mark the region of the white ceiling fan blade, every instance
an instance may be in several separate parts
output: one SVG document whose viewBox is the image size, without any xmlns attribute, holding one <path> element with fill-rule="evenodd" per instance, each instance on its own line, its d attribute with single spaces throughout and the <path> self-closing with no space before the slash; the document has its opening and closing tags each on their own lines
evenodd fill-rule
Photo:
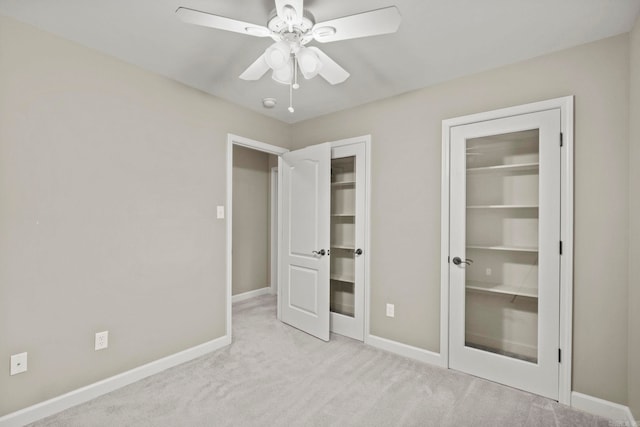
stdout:
<svg viewBox="0 0 640 427">
<path fill-rule="evenodd" d="M 261 78 L 270 68 L 265 59 L 265 54 L 263 53 L 260 57 L 243 72 L 239 77 L 240 79 L 247 80 L 257 80 Z"/>
<path fill-rule="evenodd" d="M 315 40 L 323 43 L 371 36 L 392 33 L 398 30 L 401 20 L 401 16 L 397 7 L 391 6 L 384 8 L 370 11 L 318 23 L 313 27 L 313 33 Z"/>
<path fill-rule="evenodd" d="M 319 74 L 332 85 L 338 84 L 343 82 L 351 75 L 328 56 L 324 52 L 319 49 L 315 47 L 307 47 L 314 51 L 318 56 L 322 65 L 320 66 Z"/>
<path fill-rule="evenodd" d="M 180 19 L 187 23 L 223 30 L 260 37 L 267 37 L 271 35 L 271 31 L 266 27 L 236 20 L 229 18 L 211 14 L 204 12 L 182 7 L 179 7 L 175 13 Z"/>
<path fill-rule="evenodd" d="M 298 24 L 302 21 L 303 15 L 303 0 L 275 0 L 276 12 L 279 18 L 284 22 L 289 23 L 291 20 L 291 24 Z M 293 11 L 294 16 L 291 16 L 291 11 Z"/>
</svg>

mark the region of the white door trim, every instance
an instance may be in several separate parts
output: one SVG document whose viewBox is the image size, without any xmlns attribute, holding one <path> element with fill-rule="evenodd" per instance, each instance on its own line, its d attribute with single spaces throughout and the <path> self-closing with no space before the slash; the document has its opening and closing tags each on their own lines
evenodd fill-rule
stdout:
<svg viewBox="0 0 640 427">
<path fill-rule="evenodd" d="M 278 256 L 278 241 L 277 237 L 278 229 L 278 167 L 272 167 L 270 171 L 270 243 L 270 294 L 276 295 L 278 290 L 277 286 Z"/>
<path fill-rule="evenodd" d="M 232 241 L 232 220 L 233 180 L 233 146 L 236 145 L 279 156 L 290 150 L 284 148 L 258 141 L 232 134 L 228 134 L 227 139 L 226 181 L 226 270 L 226 335 L 231 341 L 232 333 Z"/>
<path fill-rule="evenodd" d="M 450 160 L 449 152 L 450 144 L 450 129 L 456 126 L 558 108 L 561 113 L 561 131 L 563 135 L 563 148 L 561 158 L 561 239 L 563 243 L 563 253 L 561 259 L 560 298 L 560 347 L 562 351 L 562 362 L 559 368 L 559 402 L 569 406 L 571 399 L 572 345 L 573 274 L 573 160 L 574 140 L 573 107 L 574 103 L 573 96 L 559 98 L 460 117 L 442 121 L 442 181 L 441 204 L 441 314 L 440 337 L 440 353 L 443 360 L 449 367 L 449 267 L 448 262 L 449 246 Z"/>
</svg>

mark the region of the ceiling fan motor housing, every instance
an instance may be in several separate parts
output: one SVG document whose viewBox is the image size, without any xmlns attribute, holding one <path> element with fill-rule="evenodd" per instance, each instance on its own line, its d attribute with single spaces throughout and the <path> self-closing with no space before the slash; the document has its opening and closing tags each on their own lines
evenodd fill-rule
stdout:
<svg viewBox="0 0 640 427">
<path fill-rule="evenodd" d="M 305 9 L 301 18 L 302 19 L 295 19 L 293 23 L 291 24 L 278 16 L 275 8 L 271 13 L 266 26 L 272 31 L 272 38 L 277 41 L 283 40 L 291 42 L 293 37 L 302 45 L 306 44 L 313 39 L 312 29 L 315 24 L 315 19 L 313 15 Z"/>
</svg>

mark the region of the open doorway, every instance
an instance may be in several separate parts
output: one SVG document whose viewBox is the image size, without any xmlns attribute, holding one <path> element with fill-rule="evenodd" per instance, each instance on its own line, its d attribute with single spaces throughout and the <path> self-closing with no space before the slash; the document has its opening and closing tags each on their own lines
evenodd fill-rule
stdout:
<svg viewBox="0 0 640 427">
<path fill-rule="evenodd" d="M 278 156 L 288 151 L 283 148 L 230 134 L 227 143 L 227 312 L 227 334 L 231 336 L 231 325 L 232 303 L 277 291 L 277 274 L 272 267 L 272 263 L 277 264 L 277 228 L 275 223 L 277 212 L 277 168 Z"/>
<path fill-rule="evenodd" d="M 271 169 L 277 165 L 277 156 L 272 154 L 246 147 L 233 145 L 233 185 L 232 240 L 232 302 L 237 302 L 270 293 L 275 289 L 271 272 L 272 268 L 271 262 L 273 246 L 272 242 L 277 242 L 277 236 L 273 234 L 272 227 L 273 214 L 271 205 L 278 194 L 272 194 L 271 177 Z"/>
</svg>

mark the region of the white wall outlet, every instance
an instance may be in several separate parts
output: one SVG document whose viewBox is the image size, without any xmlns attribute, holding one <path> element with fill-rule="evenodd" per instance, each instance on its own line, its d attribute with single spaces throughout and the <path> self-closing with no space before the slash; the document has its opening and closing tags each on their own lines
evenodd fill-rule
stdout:
<svg viewBox="0 0 640 427">
<path fill-rule="evenodd" d="M 486 274 L 487 276 L 491 276 L 492 274 L 492 269 L 490 268 L 486 268 Z"/>
<path fill-rule="evenodd" d="M 391 304 L 387 303 L 386 306 L 386 316 L 391 318 L 395 317 L 395 308 L 394 304 Z"/>
<path fill-rule="evenodd" d="M 10 375 L 14 375 L 28 371 L 27 370 L 27 352 L 23 352 L 23 353 L 12 355 L 10 359 Z"/>
<path fill-rule="evenodd" d="M 104 332 L 99 332 L 95 334 L 95 350 L 102 350 L 107 348 L 108 346 L 108 331 L 102 331 Z"/>
<path fill-rule="evenodd" d="M 225 206 L 217 206 L 217 219 L 224 219 L 225 214 L 224 207 Z"/>
</svg>

